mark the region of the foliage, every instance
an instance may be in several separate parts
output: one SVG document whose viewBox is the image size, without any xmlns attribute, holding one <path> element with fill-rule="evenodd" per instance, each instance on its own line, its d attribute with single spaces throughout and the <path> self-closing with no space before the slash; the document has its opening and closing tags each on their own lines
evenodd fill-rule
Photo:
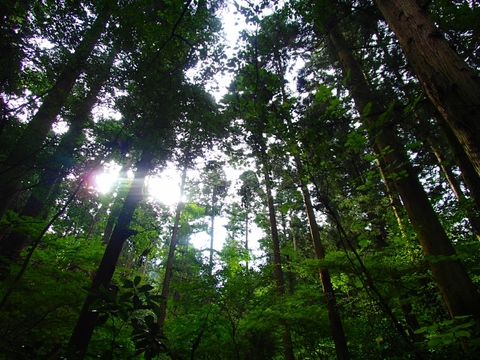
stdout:
<svg viewBox="0 0 480 360">
<path fill-rule="evenodd" d="M 113 358 L 116 356 L 122 356 L 116 351 L 120 344 L 115 344 L 115 340 L 122 328 L 127 326 L 131 328 L 131 333 L 130 337 L 135 350 L 128 357 L 135 357 L 143 353 L 146 359 L 153 359 L 160 353 L 165 353 L 169 350 L 164 343 L 164 338 L 157 323 L 154 316 L 158 316 L 161 297 L 152 293 L 153 286 L 146 284 L 141 285 L 141 276 L 135 276 L 132 280 L 126 279 L 122 279 L 122 288 L 113 285 L 106 289 L 102 287 L 98 291 L 94 290 L 88 290 L 94 293 L 97 297 L 96 301 L 91 304 L 91 311 L 99 313 L 96 326 L 107 328 L 112 337 L 111 349 L 108 350 L 101 356 L 105 358 Z M 122 349 L 122 353 L 125 354 L 126 349 Z"/>
<path fill-rule="evenodd" d="M 395 36 L 384 21 L 374 1 L 327 0 L 239 1 L 233 5 L 220 1 L 136 1 L 90 0 L 82 1 L 5 1 L 0 7 L 0 208 L 0 327 L 0 359 L 69 359 L 69 339 L 86 296 L 96 297 L 89 310 L 99 315 L 86 357 L 108 359 L 283 359 L 286 333 L 290 334 L 296 359 L 334 359 L 337 355 L 322 281 L 327 268 L 351 358 L 380 359 L 473 359 L 480 349 L 478 320 L 471 316 L 450 317 L 428 263 L 461 262 L 478 291 L 480 280 L 477 192 L 466 180 L 466 172 L 425 96 Z M 479 71 L 479 8 L 473 1 L 418 1 L 453 47 L 474 71 Z M 456 253 L 451 255 L 424 255 L 395 185 L 413 175 L 419 179 Z M 121 224 L 120 211 L 126 205 L 129 186 L 141 187 L 132 177 L 145 153 L 152 154 L 152 166 L 145 178 L 171 174 L 169 168 L 185 169 L 187 195 L 176 207 L 153 199 L 148 189 L 139 191 L 129 224 Z M 334 27 L 342 34 L 358 62 L 369 92 L 368 101 L 359 108 L 350 82 L 354 72 L 343 70 L 329 36 Z M 90 289 L 114 227 L 124 225 L 120 255 L 110 285 Z M 241 27 L 236 47 L 229 50 L 221 31 L 221 13 L 234 7 Z M 160 297 L 177 208 L 179 212 L 169 298 Z M 98 190 L 95 178 L 106 168 L 121 168 L 119 178 L 105 195 Z M 305 195 L 309 194 L 325 257 L 319 259 L 311 235 Z M 225 237 L 215 237 L 215 247 L 200 250 L 191 245 L 196 237 L 214 234 L 224 220 Z M 414 171 L 395 170 L 400 158 L 385 167 L 384 160 L 395 155 L 403 148 Z M 214 84 L 222 73 L 232 80 L 220 102 L 213 91 L 224 84 Z M 396 135 L 398 144 L 375 147 L 384 131 Z M 159 325 L 160 304 L 168 303 L 164 325 Z M 281 262 L 284 283 L 279 290 L 277 261 Z M 278 239 L 279 254 L 272 246 Z"/>
</svg>

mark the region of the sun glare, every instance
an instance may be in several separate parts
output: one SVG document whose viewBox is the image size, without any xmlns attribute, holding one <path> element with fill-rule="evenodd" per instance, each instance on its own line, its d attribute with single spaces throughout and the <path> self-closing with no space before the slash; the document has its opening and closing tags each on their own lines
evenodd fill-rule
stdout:
<svg viewBox="0 0 480 360">
<path fill-rule="evenodd" d="M 95 186 L 98 192 L 102 194 L 105 194 L 111 191 L 113 185 L 118 178 L 121 167 L 120 165 L 112 161 L 106 164 L 105 164 L 103 169 L 95 175 Z"/>
<path fill-rule="evenodd" d="M 172 174 L 167 174 L 163 173 L 159 176 L 152 176 L 147 179 L 147 187 L 149 196 L 154 199 L 166 205 L 174 205 L 180 201 L 180 190 L 178 180 L 175 176 L 174 172 L 172 170 Z"/>
</svg>

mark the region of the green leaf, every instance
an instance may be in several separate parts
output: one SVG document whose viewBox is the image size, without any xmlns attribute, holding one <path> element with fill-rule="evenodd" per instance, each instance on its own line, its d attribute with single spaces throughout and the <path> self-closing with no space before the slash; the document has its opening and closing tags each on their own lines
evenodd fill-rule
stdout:
<svg viewBox="0 0 480 360">
<path fill-rule="evenodd" d="M 436 338 L 429 340 L 427 343 L 428 346 L 433 347 L 439 346 L 445 344 L 445 340 L 440 338 Z"/>
<path fill-rule="evenodd" d="M 150 304 L 150 309 L 158 318 L 160 315 L 160 307 L 158 305 L 154 304 Z"/>
<path fill-rule="evenodd" d="M 362 248 L 364 248 L 368 246 L 369 244 L 369 240 L 365 239 L 364 239 L 360 241 L 359 240 L 358 245 Z"/>
<path fill-rule="evenodd" d="M 141 300 L 138 296 L 139 295 L 135 295 L 133 298 L 133 305 L 134 309 L 140 309 L 140 308 L 142 305 L 143 304 Z"/>
<path fill-rule="evenodd" d="M 474 326 L 473 325 L 473 322 L 469 322 L 467 323 L 466 323 L 455 326 L 455 329 L 464 329 L 470 327 Z"/>
<path fill-rule="evenodd" d="M 372 105 L 372 102 L 370 102 L 364 107 L 363 111 L 363 115 L 366 116 L 370 113 Z"/>
<path fill-rule="evenodd" d="M 154 289 L 155 288 L 151 285 L 148 284 L 144 285 L 143 285 L 137 289 L 139 292 L 146 293 Z"/>
<path fill-rule="evenodd" d="M 130 280 L 126 279 L 122 279 L 124 289 L 125 288 L 134 288 L 134 283 Z"/>
<path fill-rule="evenodd" d="M 469 337 L 471 336 L 470 332 L 469 332 L 465 330 L 460 330 L 462 331 L 457 331 L 454 333 L 455 337 L 459 338 L 460 337 Z"/>
<path fill-rule="evenodd" d="M 280 207 L 281 214 L 285 214 L 291 209 L 292 205 L 291 203 L 286 203 L 284 204 Z"/>
</svg>

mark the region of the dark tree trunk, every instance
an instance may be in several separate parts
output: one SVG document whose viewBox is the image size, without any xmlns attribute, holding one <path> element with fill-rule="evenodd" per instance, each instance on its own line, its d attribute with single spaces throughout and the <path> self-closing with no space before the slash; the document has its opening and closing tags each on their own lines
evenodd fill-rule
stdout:
<svg viewBox="0 0 480 360">
<path fill-rule="evenodd" d="M 391 179 L 390 180 L 384 170 L 386 166 L 383 159 L 381 157 L 377 157 L 376 162 L 387 193 L 390 201 L 390 204 L 394 213 L 399 229 L 403 237 L 406 238 L 405 227 L 402 220 L 405 212 L 402 204 L 398 194 L 395 188 L 395 185 Z M 379 154 L 378 148 L 375 147 L 373 150 L 375 154 Z"/>
<path fill-rule="evenodd" d="M 122 200 L 126 195 L 127 190 L 125 187 L 125 181 L 127 178 L 127 173 L 131 165 L 131 159 L 126 157 L 126 161 L 119 172 L 119 176 L 116 182 L 117 195 L 110 209 L 110 214 L 107 220 L 104 231 L 102 237 L 102 242 L 107 245 L 112 233 L 122 206 Z"/>
<path fill-rule="evenodd" d="M 348 360 L 350 357 L 346 339 L 341 319 L 336 302 L 335 294 L 331 280 L 329 270 L 325 268 L 319 268 L 319 276 L 322 286 L 323 295 L 327 308 L 330 328 L 332 333 L 332 337 L 334 342 L 337 359 L 342 360 Z M 305 176 L 304 169 L 299 153 L 296 151 L 293 155 L 295 163 L 298 173 L 300 186 L 303 197 L 309 225 L 310 234 L 314 247 L 315 255 L 317 259 L 325 259 L 325 254 L 324 248 L 320 237 L 320 233 L 310 195 L 306 181 L 304 180 Z M 291 146 L 296 147 L 296 143 L 291 144 Z M 292 121 L 287 120 L 290 126 Z"/>
<path fill-rule="evenodd" d="M 145 179 L 152 166 L 153 155 L 148 150 L 144 150 L 141 159 L 137 164 L 135 175 L 116 224 L 98 269 L 92 283 L 91 290 L 98 290 L 102 286 L 108 289 L 124 244 L 128 237 L 134 234 L 130 227 L 136 207 L 143 199 L 143 193 L 142 191 Z M 69 343 L 69 349 L 75 353 L 75 358 L 84 359 L 94 329 L 98 313 L 93 311 L 90 307 L 98 297 L 94 295 L 89 294 L 86 299 L 78 319 Z"/>
<path fill-rule="evenodd" d="M 111 67 L 117 51 L 112 51 L 105 63 L 102 70 L 93 84 L 87 96 L 78 103 L 72 111 L 76 114 L 71 120 L 69 129 L 61 140 L 59 145 L 48 161 L 37 185 L 32 191 L 25 205 L 19 215 L 22 217 L 27 217 L 37 219 L 40 223 L 49 217 L 50 205 L 56 198 L 59 183 L 71 169 L 74 165 L 72 160 L 75 149 L 85 141 L 83 134 L 83 129 L 88 126 L 90 121 L 89 117 L 92 109 L 96 102 L 101 89 L 103 85 L 109 76 Z M 36 238 L 39 234 L 27 234 L 16 231 L 13 229 L 11 233 L 3 237 L 0 241 L 0 256 L 4 259 L 13 260 L 17 259 L 22 249 L 27 246 L 30 238 Z"/>
<path fill-rule="evenodd" d="M 8 208 L 13 196 L 21 189 L 21 182 L 34 164 L 46 138 L 61 109 L 64 105 L 84 67 L 85 62 L 90 56 L 105 29 L 110 13 L 105 9 L 97 18 L 92 25 L 86 32 L 82 41 L 59 75 L 55 85 L 44 98 L 41 106 L 33 117 L 7 157 L 0 169 L 1 178 L 0 183 L 0 220 Z"/>
<path fill-rule="evenodd" d="M 321 281 L 324 298 L 327 308 L 332 337 L 334 341 L 337 358 L 338 360 L 346 359 L 344 360 L 350 359 L 347 343 L 343 329 L 342 323 L 337 306 L 333 287 L 328 269 L 323 268 L 319 268 L 319 276 Z M 320 238 L 320 234 L 311 200 L 310 194 L 306 184 L 302 182 L 301 187 L 308 218 L 310 230 L 310 234 L 313 242 L 315 253 L 317 259 L 325 259 L 325 254 L 323 246 Z"/>
<path fill-rule="evenodd" d="M 463 148 L 451 129 L 443 118 L 438 118 L 439 123 L 442 128 L 445 139 L 449 147 L 452 157 L 461 170 L 463 182 L 469 191 L 469 197 L 473 202 L 475 211 L 480 211 L 480 177 L 469 160 Z"/>
<path fill-rule="evenodd" d="M 214 273 L 213 272 L 213 265 L 214 243 L 214 238 L 215 216 L 215 209 L 217 197 L 216 194 L 216 185 L 214 184 L 212 191 L 212 213 L 210 217 L 210 241 L 209 258 L 209 262 L 210 274 Z"/>
<path fill-rule="evenodd" d="M 480 174 L 480 78 L 454 50 L 428 16 L 415 0 L 375 0 L 377 5 L 390 27 L 395 33 L 410 64 L 413 68 L 425 92 L 439 112 L 451 128 L 460 142 L 477 173 Z"/>
<path fill-rule="evenodd" d="M 261 152 L 263 173 L 265 178 L 267 203 L 272 243 L 274 270 L 278 296 L 285 296 L 285 286 L 280 249 L 280 243 L 274 202 L 272 194 L 271 181 L 268 159 L 265 158 L 266 150 L 266 145 L 264 143 L 259 144 L 262 150 Z M 295 359 L 293 351 L 292 340 L 290 332 L 286 327 L 283 332 L 283 340 L 285 360 L 293 360 Z"/>
<path fill-rule="evenodd" d="M 328 27 L 329 35 L 345 72 L 349 74 L 347 83 L 354 99 L 357 109 L 363 116 L 364 121 L 369 129 L 369 135 L 375 142 L 375 146 L 381 154 L 386 167 L 384 171 L 391 176 L 403 202 L 408 216 L 416 232 L 424 253 L 427 258 L 430 268 L 452 317 L 463 315 L 472 315 L 476 318 L 480 318 L 479 296 L 468 274 L 460 261 L 455 259 L 456 252 L 438 219 L 420 182 L 394 130 L 387 124 L 383 124 L 378 128 L 378 116 L 383 113 L 383 109 L 375 103 L 372 104 L 369 114 L 363 114 L 365 109 L 376 97 L 370 89 L 359 65 L 353 55 L 345 39 L 333 21 Z"/>
<path fill-rule="evenodd" d="M 163 298 L 160 307 L 159 315 L 157 321 L 158 325 L 162 330 L 165 320 L 166 316 L 167 302 L 170 291 L 170 281 L 172 277 L 173 273 L 173 265 L 175 257 L 175 252 L 178 236 L 178 231 L 180 223 L 180 218 L 182 210 L 184 205 L 182 201 L 184 192 L 187 173 L 187 165 L 185 165 L 182 175 L 180 189 L 180 199 L 177 205 L 176 210 L 174 224 L 172 232 L 171 240 L 168 253 L 167 262 L 165 266 L 165 275 L 164 280 L 162 286 L 162 291 L 161 295 Z"/>
<path fill-rule="evenodd" d="M 433 145 L 431 145 L 433 151 L 439 163 L 439 166 L 448 182 L 452 191 L 456 198 L 459 204 L 467 208 L 467 215 L 472 231 L 480 241 L 480 219 L 477 215 L 475 211 L 471 208 L 467 202 L 467 199 L 460 185 L 460 184 L 452 170 L 451 165 L 447 164 L 447 161 L 441 152 Z"/>
</svg>

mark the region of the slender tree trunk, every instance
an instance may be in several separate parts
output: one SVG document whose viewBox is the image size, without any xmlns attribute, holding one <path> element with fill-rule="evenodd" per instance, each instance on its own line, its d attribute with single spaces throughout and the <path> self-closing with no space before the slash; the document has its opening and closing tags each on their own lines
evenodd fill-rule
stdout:
<svg viewBox="0 0 480 360">
<path fill-rule="evenodd" d="M 450 165 L 447 164 L 447 160 L 444 156 L 440 151 L 434 144 L 430 143 L 431 150 L 433 151 L 438 162 L 438 166 L 443 173 L 449 185 L 451 190 L 456 198 L 460 201 L 465 199 L 463 192 L 461 189 L 460 185 L 455 176 Z"/>
<path fill-rule="evenodd" d="M 387 167 L 384 161 L 381 157 L 377 156 L 376 161 L 380 174 L 385 186 L 386 191 L 388 195 L 393 212 L 395 217 L 401 234 L 403 238 L 407 238 L 406 237 L 405 227 L 402 220 L 404 212 L 402 203 L 396 190 L 395 189 L 395 185 L 392 180 L 388 178 L 387 174 L 384 171 Z M 375 144 L 373 150 L 376 155 L 381 154 Z"/>
<path fill-rule="evenodd" d="M 126 191 L 127 191 L 125 183 L 127 176 L 127 172 L 131 165 L 131 161 L 128 157 L 125 163 L 120 170 L 118 179 L 116 181 L 117 195 L 112 204 L 110 210 L 111 211 L 109 216 L 103 233 L 102 240 L 103 244 L 107 245 L 112 233 L 120 212 L 121 208 L 122 198 L 126 196 Z"/>
<path fill-rule="evenodd" d="M 467 215 L 472 231 L 480 241 L 480 219 L 475 213 L 472 209 L 468 209 L 467 199 L 461 188 L 460 184 L 454 174 L 450 165 L 447 164 L 447 161 L 441 152 L 431 143 L 432 152 L 433 151 L 439 163 L 439 167 L 443 172 L 449 184 L 451 189 L 459 204 L 467 208 Z"/>
<path fill-rule="evenodd" d="M 415 353 L 418 359 L 417 350 L 403 327 L 398 321 L 396 316 L 383 296 L 377 288 L 373 279 L 370 273 L 366 267 L 362 259 L 352 244 L 352 242 L 342 224 L 340 215 L 335 205 L 330 200 L 328 196 L 321 193 L 317 190 L 317 195 L 319 203 L 321 203 L 336 226 L 341 237 L 343 238 L 345 250 L 349 248 L 354 255 L 358 263 L 365 278 L 360 277 L 366 291 L 379 305 L 391 319 L 396 329 L 409 346 Z"/>
<path fill-rule="evenodd" d="M 214 243 L 214 232 L 215 216 L 216 196 L 216 185 L 214 184 L 212 191 L 212 213 L 210 219 L 211 224 L 210 227 L 210 247 L 209 260 L 210 274 L 212 274 L 213 270 L 213 263 Z"/>
<path fill-rule="evenodd" d="M 262 164 L 266 187 L 267 204 L 270 224 L 272 244 L 273 254 L 274 268 L 277 290 L 279 296 L 285 296 L 285 286 L 280 249 L 280 244 L 274 203 L 272 193 L 270 173 L 267 163 L 267 159 L 263 159 L 263 164 Z M 292 340 L 290 331 L 285 328 L 283 333 L 284 355 L 286 360 L 293 360 L 295 359 L 293 351 Z M 265 150 L 265 144 L 262 144 L 263 150 Z M 262 151 L 262 154 L 266 154 L 266 151 Z"/>
<path fill-rule="evenodd" d="M 433 22 L 415 0 L 375 0 L 376 4 L 384 16 L 390 27 L 395 33 L 410 64 L 413 68 L 425 92 L 439 112 L 451 128 L 460 142 L 476 171 L 480 175 L 480 78 L 453 49 Z"/>
<path fill-rule="evenodd" d="M 247 206 L 246 210 L 245 221 L 245 248 L 248 255 L 249 247 L 249 241 L 248 243 L 249 237 L 249 209 Z M 246 264 L 246 269 L 248 272 L 249 266 L 249 262 L 247 259 Z"/>
<path fill-rule="evenodd" d="M 334 342 L 337 359 L 342 360 L 346 360 L 350 359 L 347 343 L 341 319 L 336 302 L 335 295 L 328 268 L 319 268 L 319 276 L 322 286 L 323 295 L 327 308 L 330 328 L 332 333 L 332 337 Z M 299 176 L 300 187 L 303 197 L 309 225 L 310 233 L 314 247 L 315 253 L 317 259 L 324 259 L 325 255 L 324 248 L 320 238 L 320 233 L 316 219 L 315 214 L 307 184 L 304 180 L 304 170 L 302 162 L 296 150 L 293 155 Z M 297 147 L 295 142 L 291 146 Z M 292 123 L 288 120 L 289 126 Z"/>
<path fill-rule="evenodd" d="M 357 107 L 370 131 L 370 137 L 375 140 L 375 145 L 381 153 L 386 166 L 384 170 L 391 177 L 402 199 L 408 216 L 417 235 L 434 277 L 442 294 L 451 316 L 472 315 L 476 318 L 480 318 L 480 298 L 474 285 L 460 260 L 456 259 L 456 252 L 438 219 L 420 182 L 393 129 L 384 124 L 378 129 L 378 118 L 383 112 L 381 107 L 373 102 L 369 114 L 364 114 L 364 110 L 376 96 L 372 92 L 367 84 L 360 67 L 353 55 L 343 35 L 333 21 L 328 28 L 330 37 L 345 72 L 349 74 L 347 82 Z"/>
<path fill-rule="evenodd" d="M 327 308 L 330 327 L 337 357 L 340 360 L 348 360 L 350 357 L 343 327 L 339 312 L 336 304 L 336 300 L 330 276 L 328 269 L 319 268 L 319 277 L 322 285 L 322 289 Z M 303 165 L 297 151 L 293 155 L 299 176 L 300 180 L 300 184 L 308 219 L 311 237 L 314 245 L 315 253 L 317 259 L 325 259 L 325 254 L 323 246 L 320 238 L 320 234 L 313 207 L 309 191 L 306 183 L 303 179 L 304 175 Z M 275 57 L 279 75 L 284 81 L 285 75 L 285 71 L 280 54 L 276 51 Z M 287 99 L 285 88 L 282 84 L 281 90 L 283 99 Z M 286 120 L 288 125 L 291 126 L 291 120 L 287 116 Z M 293 148 L 297 148 L 296 142 L 290 144 Z"/>
<path fill-rule="evenodd" d="M 182 173 L 180 189 L 180 198 L 176 208 L 175 218 L 174 223 L 167 261 L 165 268 L 165 275 L 164 280 L 162 286 L 162 294 L 163 299 L 160 305 L 160 310 L 157 322 L 160 328 L 162 329 L 165 321 L 166 316 L 167 302 L 169 294 L 170 286 L 170 281 L 173 274 L 173 265 L 175 257 L 175 251 L 177 242 L 179 225 L 180 225 L 180 217 L 184 206 L 183 202 L 183 196 L 185 187 L 187 171 L 188 167 L 185 165 Z"/>
<path fill-rule="evenodd" d="M 61 140 L 59 145 L 55 150 L 41 176 L 37 186 L 32 191 L 25 205 L 19 215 L 22 217 L 37 218 L 40 223 L 48 217 L 51 206 L 49 205 L 56 197 L 58 190 L 58 184 L 71 169 L 73 165 L 72 160 L 75 148 L 84 142 L 83 130 L 90 122 L 89 116 L 93 107 L 97 101 L 98 95 L 103 85 L 109 76 L 111 67 L 117 52 L 116 50 L 112 50 L 102 69 L 101 73 L 93 84 L 87 96 L 78 103 L 73 110 L 75 115 L 71 120 L 69 129 Z M 3 237 L 0 241 L 0 258 L 11 260 L 17 259 L 22 249 L 27 246 L 30 238 L 36 238 L 38 234 L 28 234 L 19 232 L 14 230 L 11 233 Z"/>
<path fill-rule="evenodd" d="M 85 64 L 104 31 L 110 15 L 108 9 L 104 9 L 94 22 L 91 28 L 86 31 L 82 41 L 59 75 L 54 86 L 44 98 L 42 104 L 27 126 L 23 133 L 16 143 L 0 168 L 0 220 L 8 208 L 13 196 L 21 189 L 21 182 L 36 162 L 37 154 L 41 151 L 43 143 L 47 137 L 52 125 L 71 92 L 75 83 L 82 72 Z"/>
<path fill-rule="evenodd" d="M 450 152 L 455 162 L 461 170 L 463 182 L 469 191 L 469 196 L 474 204 L 474 211 L 479 212 L 480 210 L 480 177 L 469 160 L 464 150 L 452 130 L 442 117 L 437 117 L 439 123 L 443 131 L 443 134 L 450 150 Z"/>
<path fill-rule="evenodd" d="M 323 294 L 327 307 L 329 322 L 335 346 L 336 354 L 338 360 L 346 359 L 350 359 L 350 357 L 341 319 L 337 306 L 333 287 L 328 269 L 323 268 L 319 268 L 319 275 L 322 285 Z M 325 254 L 323 246 L 320 238 L 320 234 L 311 200 L 310 194 L 306 184 L 302 182 L 301 187 L 307 214 L 310 230 L 310 234 L 313 242 L 315 253 L 317 259 L 325 259 Z"/>
<path fill-rule="evenodd" d="M 153 156 L 150 151 L 144 149 L 141 160 L 138 162 L 134 178 L 115 227 L 91 286 L 91 290 L 98 290 L 102 286 L 108 289 L 124 244 L 128 237 L 136 233 L 129 228 L 137 206 L 143 199 L 143 190 L 144 181 L 152 165 Z M 82 359 L 85 357 L 89 342 L 93 333 L 98 313 L 89 308 L 98 297 L 95 295 L 89 294 L 86 299 L 78 319 L 69 343 L 69 349 L 75 353 L 75 359 Z"/>
</svg>

